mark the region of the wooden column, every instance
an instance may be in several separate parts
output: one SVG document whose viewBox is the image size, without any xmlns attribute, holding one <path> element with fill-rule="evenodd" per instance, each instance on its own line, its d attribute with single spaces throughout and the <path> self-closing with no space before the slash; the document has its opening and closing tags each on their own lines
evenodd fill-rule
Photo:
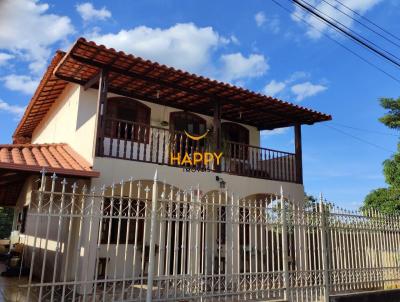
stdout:
<svg viewBox="0 0 400 302">
<path fill-rule="evenodd" d="M 107 104 L 108 84 L 108 70 L 102 69 L 100 73 L 99 81 L 98 96 L 97 124 L 96 147 L 96 156 L 103 156 L 104 148 L 104 144 L 103 139 L 104 141 L 105 123 L 105 116 Z"/>
<path fill-rule="evenodd" d="M 302 151 L 301 130 L 301 126 L 302 125 L 298 124 L 294 126 L 295 142 L 295 166 L 296 180 L 297 182 L 302 184 L 303 182 L 302 160 Z"/>
<path fill-rule="evenodd" d="M 221 128 L 221 105 L 219 101 L 214 101 L 214 106 L 213 127 L 213 135 L 214 147 L 216 149 L 212 152 L 220 152 L 221 148 L 222 140 L 221 135 L 222 137 Z M 215 167 L 215 168 L 217 172 L 220 172 L 221 168 L 221 166 L 220 166 Z"/>
</svg>

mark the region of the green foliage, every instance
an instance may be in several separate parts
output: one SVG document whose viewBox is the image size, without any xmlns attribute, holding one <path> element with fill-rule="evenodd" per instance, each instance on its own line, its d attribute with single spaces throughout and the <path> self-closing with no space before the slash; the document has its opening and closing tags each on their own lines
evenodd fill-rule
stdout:
<svg viewBox="0 0 400 302">
<path fill-rule="evenodd" d="M 13 208 L 1 207 L 0 208 L 0 239 L 7 238 L 10 236 L 13 222 L 14 210 Z"/>
<path fill-rule="evenodd" d="M 392 129 L 395 129 L 400 130 L 400 98 L 395 99 L 389 98 L 381 98 L 380 101 L 381 106 L 388 111 L 384 116 L 379 119 L 383 124 Z"/>
<path fill-rule="evenodd" d="M 315 208 L 317 203 L 318 203 L 318 198 L 312 195 L 305 194 L 304 205 L 306 209 L 311 209 Z"/>
<path fill-rule="evenodd" d="M 388 188 L 381 188 L 371 191 L 365 198 L 362 210 L 373 209 L 378 210 L 381 212 L 389 214 L 400 214 L 400 142 L 397 147 L 397 152 L 388 159 L 383 162 L 383 171 Z M 386 114 L 378 120 L 391 129 L 400 130 L 400 98 L 396 99 L 388 98 L 383 98 L 379 100 L 382 107 L 387 110 Z"/>
<path fill-rule="evenodd" d="M 371 209 L 378 210 L 383 213 L 390 214 L 400 214 L 400 190 L 393 188 L 380 188 L 370 192 L 366 197 L 364 201 L 364 205 L 361 210 Z"/>
<path fill-rule="evenodd" d="M 391 156 L 391 158 L 384 161 L 383 166 L 383 170 L 386 182 L 386 183 L 392 187 L 396 188 L 400 188 L 400 142 L 398 145 L 398 152 Z"/>
</svg>

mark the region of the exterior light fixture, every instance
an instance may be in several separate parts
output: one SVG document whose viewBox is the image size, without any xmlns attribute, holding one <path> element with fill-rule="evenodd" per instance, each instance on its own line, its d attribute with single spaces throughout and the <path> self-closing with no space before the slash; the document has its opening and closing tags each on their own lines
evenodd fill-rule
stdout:
<svg viewBox="0 0 400 302">
<path fill-rule="evenodd" d="M 220 177 L 218 176 L 216 176 L 216 181 L 219 182 L 220 188 L 221 189 L 225 189 L 226 182 Z"/>
</svg>

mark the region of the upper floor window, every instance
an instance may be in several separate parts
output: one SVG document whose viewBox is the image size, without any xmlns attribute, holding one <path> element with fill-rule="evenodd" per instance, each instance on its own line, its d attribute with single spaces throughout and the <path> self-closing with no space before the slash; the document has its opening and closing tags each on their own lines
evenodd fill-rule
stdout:
<svg viewBox="0 0 400 302">
<path fill-rule="evenodd" d="M 172 132 L 177 131 L 183 132 L 185 129 L 188 133 L 198 135 L 203 134 L 206 130 L 206 121 L 201 117 L 195 114 L 189 112 L 183 111 L 179 111 L 177 112 L 172 112 L 170 115 L 170 129 Z"/>
<path fill-rule="evenodd" d="M 132 99 L 126 98 L 116 97 L 107 99 L 106 119 L 105 136 L 123 138 L 134 141 L 145 141 L 148 136 L 149 132 L 151 109 L 147 106 L 140 102 Z"/>
<path fill-rule="evenodd" d="M 222 135 L 223 140 L 232 141 L 230 142 L 240 143 L 248 145 L 249 143 L 249 130 L 243 126 L 239 124 L 228 122 L 221 123 Z"/>
</svg>

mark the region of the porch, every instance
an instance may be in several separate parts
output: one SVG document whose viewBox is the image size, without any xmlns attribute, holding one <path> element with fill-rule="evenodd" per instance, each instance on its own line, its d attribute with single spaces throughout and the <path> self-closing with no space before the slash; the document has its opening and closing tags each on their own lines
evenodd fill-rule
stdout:
<svg viewBox="0 0 400 302">
<path fill-rule="evenodd" d="M 297 183 L 302 183 L 302 159 L 301 126 L 329 120 L 331 116 L 241 88 L 209 79 L 142 59 L 80 38 L 72 47 L 53 67 L 49 82 L 44 84 L 47 91 L 54 90 L 57 95 L 62 91 L 61 82 L 71 82 L 81 85 L 83 90 L 94 89 L 98 90 L 96 120 L 96 149 L 95 153 L 97 157 L 110 157 L 173 166 L 170 156 L 172 151 L 183 156 L 186 152 L 193 156 L 193 152 L 210 151 L 223 154 L 220 165 L 211 163 L 200 168 L 221 172 L 237 175 Z M 109 115 L 110 96 L 119 98 L 124 97 L 127 101 L 158 105 L 213 119 L 211 124 L 207 129 L 211 130 L 208 136 L 208 142 L 188 142 L 186 138 L 173 129 L 154 126 L 162 125 L 163 120 L 154 119 L 134 112 L 135 118 L 116 118 Z M 255 132 L 285 127 L 294 127 L 295 149 L 293 153 L 263 148 L 257 142 L 252 144 L 241 141 L 224 139 L 221 126 L 224 122 L 251 127 Z M 39 111 L 33 120 L 23 120 L 14 135 L 14 140 L 27 139 L 32 135 L 31 130 L 46 113 L 48 109 L 38 105 L 31 108 Z M 187 168 L 199 168 L 198 164 L 193 166 Z M 201 135 L 205 132 L 198 131 L 197 135 Z M 109 133 L 109 127 L 114 129 Z"/>
<path fill-rule="evenodd" d="M 217 160 L 200 158 L 206 153 L 213 154 L 215 150 L 215 144 L 212 139 L 206 138 L 196 141 L 189 139 L 185 133 L 180 131 L 171 131 L 165 128 L 111 118 L 105 118 L 107 133 L 101 140 L 97 156 L 130 160 L 177 167 L 183 169 L 193 169 L 203 171 L 211 171 L 243 176 L 297 183 L 301 183 L 301 175 L 296 173 L 296 154 L 287 152 L 279 151 L 227 140 L 223 140 L 220 147 L 221 157 Z M 192 160 L 196 157 L 195 153 L 202 154 L 197 157 L 198 162 L 194 162 L 182 164 L 183 158 L 187 153 Z"/>
</svg>

